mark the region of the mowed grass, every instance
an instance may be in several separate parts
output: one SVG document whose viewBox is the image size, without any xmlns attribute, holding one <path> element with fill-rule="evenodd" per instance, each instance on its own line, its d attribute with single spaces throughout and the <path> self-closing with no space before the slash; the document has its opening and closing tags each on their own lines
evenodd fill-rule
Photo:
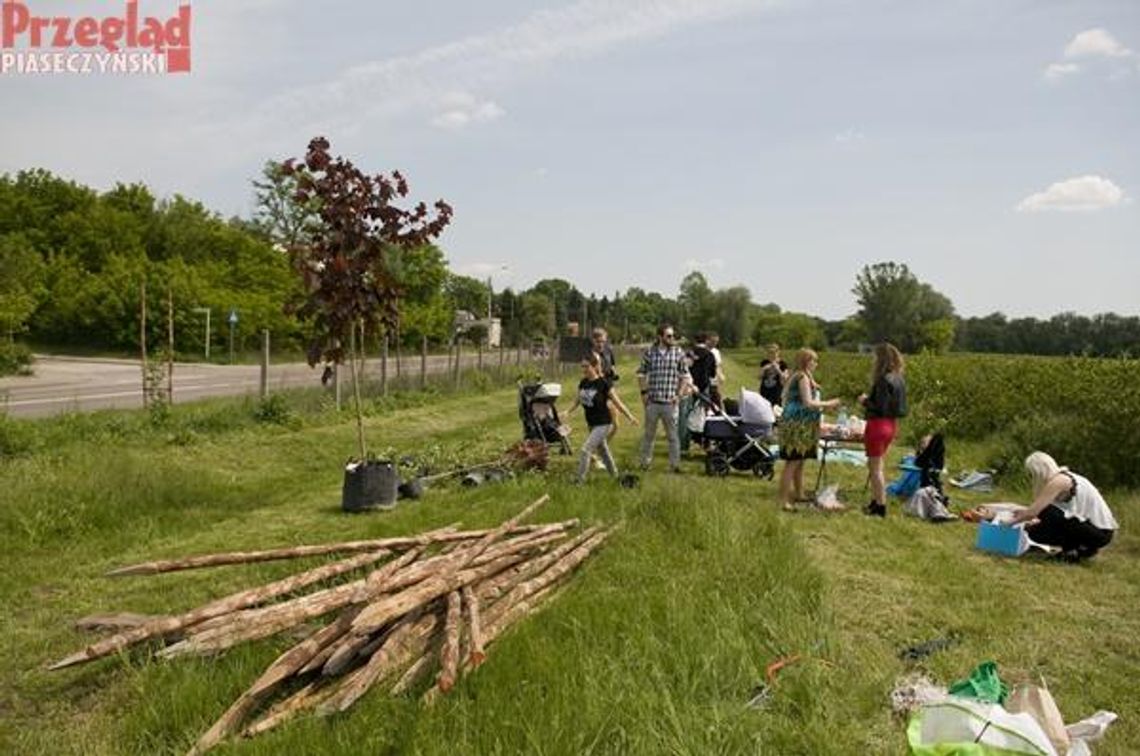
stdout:
<svg viewBox="0 0 1140 756">
<path fill-rule="evenodd" d="M 555 600 L 491 646 L 488 662 L 430 709 L 419 703 L 423 686 L 400 698 L 371 693 L 343 716 L 299 721 L 265 737 L 225 745 L 222 753 L 904 753 L 904 723 L 891 717 L 887 697 L 897 677 L 918 667 L 945 683 L 965 675 L 980 660 L 995 659 L 1008 679 L 1045 677 L 1068 721 L 1107 707 L 1122 715 L 1097 753 L 1124 754 L 1140 751 L 1139 539 L 1131 533 L 1140 497 L 1126 491 L 1109 494 L 1123 530 L 1110 548 L 1090 565 L 1075 567 L 989 557 L 972 550 L 974 527 L 957 522 L 934 527 L 893 514 L 883 522 L 852 512 L 835 515 L 777 512 L 774 483 L 737 472 L 725 479 L 707 478 L 696 454 L 680 476 L 665 473 L 663 440 L 658 445 L 656 466 L 635 490 L 621 489 L 596 470 L 585 487 L 570 486 L 573 457 L 554 457 L 551 472 L 469 490 L 445 485 L 391 512 L 349 516 L 338 512 L 341 464 L 354 448 L 354 426 L 347 421 L 290 428 L 245 426 L 176 443 L 123 439 L 67 446 L 0 463 L 0 539 L 7 558 L 0 580 L 5 612 L 0 617 L 0 744 L 6 753 L 182 753 L 290 641 L 274 638 L 207 659 L 154 662 L 142 651 L 51 674 L 43 667 L 90 639 L 70 627 L 80 615 L 108 611 L 170 613 L 319 562 L 281 563 L 112 580 L 100 575 L 115 565 L 163 556 L 413 533 L 459 520 L 472 528 L 497 523 L 543 493 L 552 495 L 538 520 L 569 518 L 622 526 Z M 513 390 L 438 399 L 433 405 L 394 410 L 368 420 L 370 445 L 414 452 L 435 445 L 462 450 L 499 449 L 519 437 Z M 773 697 L 761 710 L 744 707 L 769 662 L 794 653 L 803 658 L 781 672 Z M 915 667 L 897 658 L 902 647 L 954 632 L 962 642 Z M 831 476 L 856 508 L 862 501 L 863 470 L 830 464 Z M 618 465 L 632 468 L 640 429 L 625 426 L 617 438 Z M 950 443 L 952 468 L 980 464 L 982 448 Z M 753 382 L 748 372 L 732 363 L 730 386 Z M 989 498 L 1024 500 L 1025 492 L 1001 491 Z M 637 391 L 627 378 L 624 396 L 633 405 Z"/>
</svg>

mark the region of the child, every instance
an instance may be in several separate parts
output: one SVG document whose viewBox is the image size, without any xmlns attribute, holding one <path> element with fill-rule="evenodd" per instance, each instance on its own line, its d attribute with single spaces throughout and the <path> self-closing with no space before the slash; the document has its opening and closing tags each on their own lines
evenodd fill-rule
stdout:
<svg viewBox="0 0 1140 756">
<path fill-rule="evenodd" d="M 590 432 L 581 450 L 577 472 L 577 481 L 584 484 L 593 452 L 598 449 L 606 470 L 616 479 L 618 473 L 607 443 L 607 437 L 613 422 L 613 416 L 609 407 L 611 402 L 632 424 L 637 425 L 638 421 L 622 402 L 614 390 L 611 381 L 602 374 L 602 361 L 597 353 L 591 352 L 581 363 L 583 377 L 579 384 L 576 398 L 566 415 L 572 414 L 578 406 L 582 406 Z"/>
</svg>

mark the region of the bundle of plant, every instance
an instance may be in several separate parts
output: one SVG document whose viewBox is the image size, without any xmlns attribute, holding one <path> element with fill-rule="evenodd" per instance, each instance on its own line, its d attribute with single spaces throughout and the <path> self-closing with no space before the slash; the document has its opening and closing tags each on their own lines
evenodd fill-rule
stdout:
<svg viewBox="0 0 1140 756">
<path fill-rule="evenodd" d="M 544 441 L 534 439 L 521 441 L 507 448 L 502 456 L 503 462 L 518 470 L 535 470 L 546 471 L 548 463 L 548 446 Z"/>
<path fill-rule="evenodd" d="M 575 537 L 576 520 L 529 526 L 519 524 L 549 499 L 545 495 L 497 527 L 478 531 L 458 531 L 454 526 L 407 537 L 294 547 L 295 555 L 279 550 L 211 555 L 149 563 L 115 574 L 148 574 L 205 565 L 238 563 L 240 553 L 250 562 L 368 548 L 362 552 L 262 585 L 234 593 L 185 612 L 164 616 L 119 614 L 90 617 L 81 626 L 111 629 L 115 632 L 50 666 L 55 670 L 117 653 L 147 641 L 166 643 L 157 654 L 169 658 L 192 654 L 214 654 L 240 643 L 289 632 L 300 641 L 283 652 L 201 737 L 192 752 L 200 753 L 236 733 L 257 734 L 305 712 L 321 715 L 345 710 L 381 681 L 388 692 L 406 690 L 433 668 L 439 667 L 438 690 L 452 690 L 464 670 L 474 669 L 486 656 L 486 648 L 509 625 L 527 615 L 606 537 L 592 528 Z"/>
</svg>

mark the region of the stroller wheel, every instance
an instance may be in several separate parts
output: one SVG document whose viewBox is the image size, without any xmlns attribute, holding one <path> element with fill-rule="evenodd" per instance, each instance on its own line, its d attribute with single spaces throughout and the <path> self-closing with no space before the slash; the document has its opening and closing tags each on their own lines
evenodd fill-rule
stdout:
<svg viewBox="0 0 1140 756">
<path fill-rule="evenodd" d="M 705 462 L 706 474 L 718 476 L 727 476 L 730 471 L 730 466 L 728 460 L 722 455 L 718 453 L 714 453 L 707 456 Z"/>
<path fill-rule="evenodd" d="M 774 464 L 769 460 L 763 460 L 754 464 L 753 471 L 754 475 L 759 478 L 766 478 L 771 481 L 774 477 Z"/>
</svg>

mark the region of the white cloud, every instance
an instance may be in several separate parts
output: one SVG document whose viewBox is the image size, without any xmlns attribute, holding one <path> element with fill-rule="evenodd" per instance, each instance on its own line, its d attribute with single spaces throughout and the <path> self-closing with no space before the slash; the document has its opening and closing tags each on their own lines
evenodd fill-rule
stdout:
<svg viewBox="0 0 1140 756">
<path fill-rule="evenodd" d="M 459 90 L 487 92 L 509 81 L 535 73 L 548 64 L 602 54 L 621 45 L 662 37 L 683 27 L 762 11 L 786 4 L 789 0 L 612 0 L 580 0 L 565 7 L 535 11 L 511 26 L 427 48 L 412 54 L 376 60 L 347 69 L 327 82 L 294 89 L 263 104 L 262 113 L 275 125 L 287 120 L 310 119 L 325 127 L 360 123 L 362 119 L 385 119 L 425 110 L 433 114 L 432 123 L 445 128 L 462 128 L 472 122 L 476 115 L 469 110 L 448 108 L 438 93 Z M 481 115 L 489 121 L 503 114 L 489 109 Z M 338 123 L 329 124 L 330 113 L 337 114 Z"/>
<path fill-rule="evenodd" d="M 1062 60 L 1049 64 L 1044 71 L 1045 80 L 1055 81 L 1081 70 L 1081 66 L 1073 60 L 1109 61 L 1112 69 L 1110 77 L 1114 79 L 1132 73 L 1132 62 L 1138 62 L 1136 53 L 1116 39 L 1113 35 L 1103 28 L 1094 28 L 1079 32 L 1064 48 Z"/>
<path fill-rule="evenodd" d="M 1053 183 L 1043 191 L 1032 194 L 1021 201 L 1016 207 L 1017 212 L 1040 212 L 1051 211 L 1074 212 L 1089 212 L 1118 206 L 1126 201 L 1122 190 L 1109 179 L 1093 175 L 1087 175 Z"/>
<path fill-rule="evenodd" d="M 724 259 L 720 258 L 713 258 L 706 260 L 698 260 L 694 258 L 689 258 L 684 261 L 681 267 L 686 273 L 695 272 L 719 271 L 724 269 L 726 264 Z"/>
<path fill-rule="evenodd" d="M 431 119 L 431 124 L 441 128 L 453 130 L 462 129 L 469 125 L 487 123 L 501 118 L 507 112 L 494 101 L 480 101 L 469 93 L 453 93 L 444 99 L 440 104 L 443 110 Z"/>
<path fill-rule="evenodd" d="M 1069 42 L 1064 51 L 1064 57 L 1068 59 L 1083 57 L 1101 56 L 1108 57 L 1132 57 L 1134 53 L 1122 44 L 1106 30 L 1102 28 L 1095 28 L 1080 32 Z"/>
<path fill-rule="evenodd" d="M 1080 70 L 1079 64 L 1066 62 L 1067 63 L 1053 63 L 1048 66 L 1045 71 L 1045 78 L 1051 80 L 1056 80 L 1068 75 L 1076 73 Z"/>
<path fill-rule="evenodd" d="M 865 135 L 857 129 L 849 128 L 839 133 L 834 136 L 834 141 L 839 144 L 845 145 L 859 142 L 865 140 Z"/>
</svg>

